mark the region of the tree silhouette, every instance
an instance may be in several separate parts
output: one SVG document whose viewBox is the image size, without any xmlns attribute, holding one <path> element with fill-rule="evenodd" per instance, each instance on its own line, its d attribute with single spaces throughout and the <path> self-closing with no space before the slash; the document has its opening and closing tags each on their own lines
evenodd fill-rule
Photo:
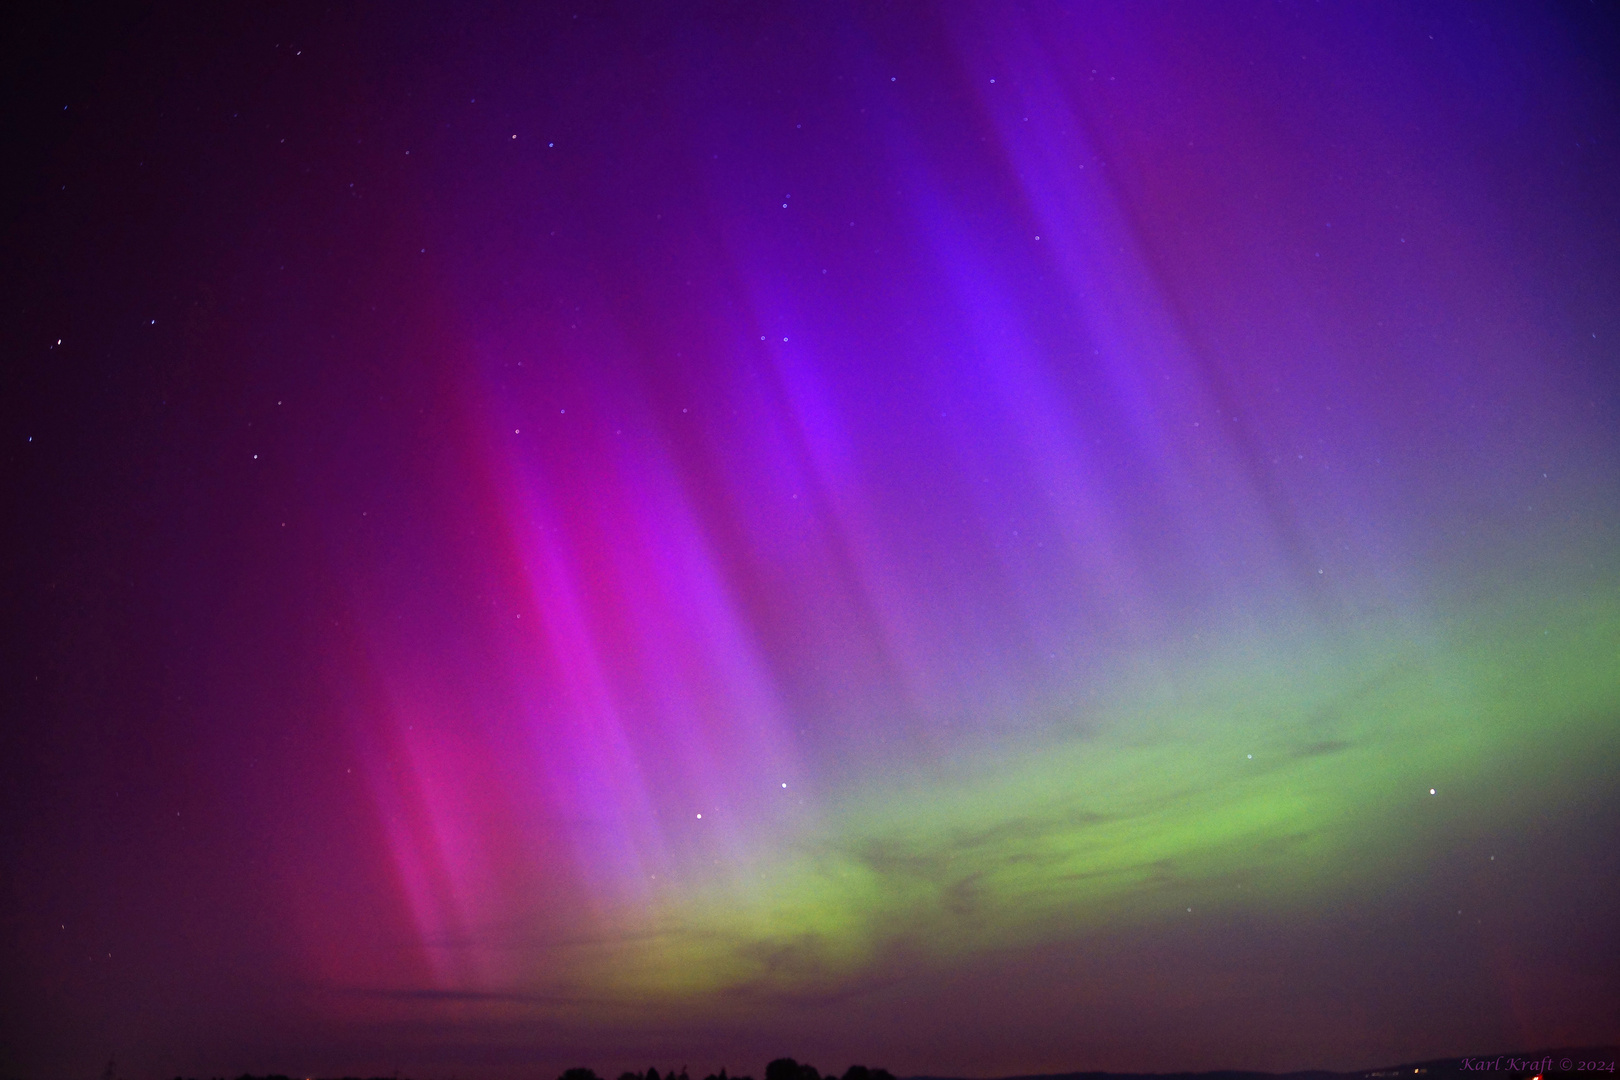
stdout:
<svg viewBox="0 0 1620 1080">
<path fill-rule="evenodd" d="M 766 1080 L 824 1080 L 815 1066 L 807 1063 L 801 1064 L 791 1058 L 783 1057 L 770 1062 L 766 1069 Z M 837 1080 L 837 1077 L 828 1077 L 827 1080 Z"/>
</svg>

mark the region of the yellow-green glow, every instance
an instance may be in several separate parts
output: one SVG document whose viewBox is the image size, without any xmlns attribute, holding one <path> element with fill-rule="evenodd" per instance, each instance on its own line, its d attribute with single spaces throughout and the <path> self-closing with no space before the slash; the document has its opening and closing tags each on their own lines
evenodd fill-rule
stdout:
<svg viewBox="0 0 1620 1080">
<path fill-rule="evenodd" d="M 671 889 L 622 933 L 575 956 L 574 976 L 600 999 L 697 1007 L 718 996 L 734 1008 L 750 999 L 835 993 L 884 961 L 942 962 L 978 950 L 1029 944 L 1115 925 L 1243 907 L 1274 911 L 1318 904 L 1396 885 L 1450 836 L 1505 824 L 1589 793 L 1620 744 L 1620 603 L 1591 589 L 1581 596 L 1519 598 L 1429 623 L 1424 633 L 1387 625 L 1336 641 L 1310 635 L 1236 636 L 1139 666 L 1118 679 L 1104 706 L 1075 721 L 1076 735 L 1046 747 L 984 746 L 926 770 L 865 775 L 832 803 L 836 810 L 784 855 L 722 885 Z"/>
</svg>

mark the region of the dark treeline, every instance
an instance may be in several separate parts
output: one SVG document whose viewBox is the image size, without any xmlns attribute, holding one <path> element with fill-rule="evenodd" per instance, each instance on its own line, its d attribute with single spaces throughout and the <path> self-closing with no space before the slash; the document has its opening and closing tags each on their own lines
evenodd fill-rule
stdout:
<svg viewBox="0 0 1620 1080">
<path fill-rule="evenodd" d="M 765 1068 L 765 1080 L 896 1080 L 886 1069 L 872 1069 L 862 1065 L 851 1065 L 840 1078 L 837 1074 L 821 1074 L 813 1065 L 799 1063 L 795 1059 L 783 1057 L 770 1062 Z M 692 1080 L 684 1066 L 678 1074 L 672 1070 L 661 1075 L 656 1068 L 649 1068 L 646 1073 L 626 1072 L 621 1074 L 617 1080 Z M 604 1080 L 591 1069 L 580 1067 L 566 1070 L 558 1080 Z M 753 1080 L 752 1076 L 729 1076 L 723 1067 L 718 1073 L 710 1074 L 703 1080 Z"/>
<path fill-rule="evenodd" d="M 812 1065 L 799 1063 L 791 1058 L 779 1058 L 769 1063 L 765 1070 L 765 1080 L 896 1080 L 886 1069 L 874 1069 L 861 1065 L 851 1065 L 840 1078 L 837 1074 L 822 1074 Z M 655 1068 L 649 1068 L 645 1073 L 627 1072 L 621 1074 L 617 1080 L 692 1080 L 684 1065 L 679 1073 L 672 1070 L 662 1074 Z M 579 1067 L 567 1069 L 558 1080 L 604 1080 L 590 1068 Z M 244 1074 L 235 1080 L 306 1080 L 278 1074 L 262 1076 Z M 753 1080 L 752 1076 L 729 1076 L 723 1067 L 718 1073 L 708 1075 L 704 1080 Z M 394 1078 L 368 1078 L 368 1080 L 400 1080 Z M 337 1080 L 363 1080 L 355 1077 L 344 1077 Z M 210 1080 L 226 1080 L 222 1076 Z M 177 1076 L 173 1080 L 188 1080 Z"/>
</svg>

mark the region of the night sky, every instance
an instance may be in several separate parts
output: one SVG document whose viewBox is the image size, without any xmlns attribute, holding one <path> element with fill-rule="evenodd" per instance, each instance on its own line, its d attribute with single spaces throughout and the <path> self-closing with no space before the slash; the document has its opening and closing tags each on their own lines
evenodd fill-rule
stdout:
<svg viewBox="0 0 1620 1080">
<path fill-rule="evenodd" d="M 87 1080 L 272 1072 L 546 1080 L 569 1066 L 759 1073 L 772 1057 L 967 1077 L 1082 1069 L 1356 1068 L 1433 1056 L 1620 1041 L 1620 38 L 1598 8 L 1517 3 L 777 3 L 42 9 L 6 29 L 3 372 L 4 718 L 0 725 L 0 1075 Z"/>
</svg>

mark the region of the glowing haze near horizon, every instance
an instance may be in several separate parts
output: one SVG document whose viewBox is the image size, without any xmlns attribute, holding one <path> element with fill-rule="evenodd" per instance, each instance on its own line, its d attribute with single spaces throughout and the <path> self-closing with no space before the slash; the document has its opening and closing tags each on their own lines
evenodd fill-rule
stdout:
<svg viewBox="0 0 1620 1080">
<path fill-rule="evenodd" d="M 169 510 L 148 524 L 166 719 L 108 736 L 137 813 L 104 843 L 159 879 L 89 904 L 138 969 L 91 977 L 68 945 L 29 929 L 30 969 L 82 1007 L 89 1042 L 157 1071 L 370 1069 L 516 1073 L 532 1064 L 759 1070 L 775 1054 L 912 1071 L 1339 1066 L 1618 1036 L 1612 853 L 1620 684 L 1614 81 L 1570 24 L 1527 8 L 985 5 L 387 15 L 244 27 L 153 102 L 203 86 L 210 134 L 170 134 L 172 170 L 200 191 L 207 252 L 164 255 L 177 288 L 127 305 L 152 360 L 150 429 L 180 431 L 145 459 Z M 96 879 L 34 855 L 67 912 Z M 206 460 L 204 480 L 163 481 L 182 460 Z M 110 802 L 64 814 L 91 823 L 127 813 Z M 165 899 L 210 875 L 203 899 Z"/>
</svg>

